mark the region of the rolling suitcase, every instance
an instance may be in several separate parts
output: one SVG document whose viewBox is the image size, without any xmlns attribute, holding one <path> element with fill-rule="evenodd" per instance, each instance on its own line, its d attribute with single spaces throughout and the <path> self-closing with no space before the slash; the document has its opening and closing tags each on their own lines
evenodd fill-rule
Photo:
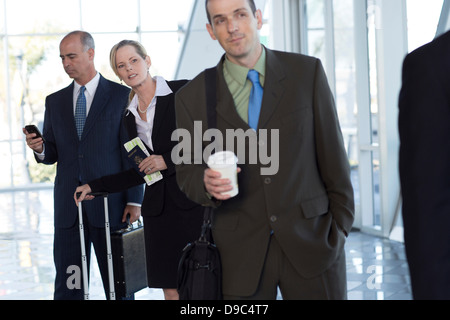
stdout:
<svg viewBox="0 0 450 320">
<path fill-rule="evenodd" d="M 107 249 L 108 269 L 108 275 L 110 291 L 109 295 L 111 300 L 115 300 L 116 296 L 123 297 L 127 297 L 142 289 L 147 288 L 147 280 L 144 231 L 142 223 L 138 219 L 138 226 L 135 228 L 127 216 L 128 227 L 111 233 L 109 220 L 108 201 L 108 193 L 90 193 L 90 195 L 97 197 L 103 197 L 104 201 L 105 217 L 105 228 Z M 84 292 L 84 299 L 89 300 L 87 256 L 86 253 L 82 212 L 82 207 L 80 204 L 78 208 L 82 263 L 82 269 Z"/>
<path fill-rule="evenodd" d="M 115 300 L 115 296 L 114 275 L 112 258 L 111 239 L 110 225 L 109 221 L 108 200 L 108 193 L 91 193 L 94 197 L 102 196 L 104 200 L 105 222 L 105 229 L 107 249 L 108 275 L 110 292 L 109 295 L 111 300 Z M 81 202 L 78 206 L 79 222 L 80 240 L 81 246 L 82 268 L 82 275 L 84 291 L 84 299 L 89 300 L 88 273 L 87 259 L 85 243 L 84 230 L 82 211 L 82 207 Z"/>
</svg>

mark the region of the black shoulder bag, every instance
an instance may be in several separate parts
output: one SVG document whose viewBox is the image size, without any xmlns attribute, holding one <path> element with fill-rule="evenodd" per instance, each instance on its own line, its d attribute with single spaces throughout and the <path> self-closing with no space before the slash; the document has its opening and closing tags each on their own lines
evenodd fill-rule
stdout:
<svg viewBox="0 0 450 320">
<path fill-rule="evenodd" d="M 211 222 L 213 211 L 213 207 L 205 207 L 204 218 L 200 238 L 194 242 L 188 243 L 184 249 L 179 263 L 178 272 L 178 291 L 180 300 L 220 300 L 223 298 L 222 293 L 222 270 L 219 250 L 215 245 L 212 237 L 211 226 Z M 207 110 L 208 124 L 209 128 L 216 128 L 216 68 L 205 69 L 205 82 L 207 105 Z"/>
</svg>

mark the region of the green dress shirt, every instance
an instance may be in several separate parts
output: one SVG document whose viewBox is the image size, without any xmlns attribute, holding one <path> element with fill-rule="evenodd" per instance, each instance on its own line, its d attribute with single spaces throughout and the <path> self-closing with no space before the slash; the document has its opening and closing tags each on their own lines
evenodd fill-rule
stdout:
<svg viewBox="0 0 450 320">
<path fill-rule="evenodd" d="M 226 58 L 224 64 L 223 71 L 225 80 L 234 100 L 235 106 L 238 113 L 245 122 L 248 123 L 248 104 L 252 86 L 251 81 L 247 79 L 247 75 L 250 69 L 233 63 Z M 263 48 L 262 53 L 254 68 L 259 74 L 261 85 L 264 89 L 266 55 L 265 48 Z"/>
</svg>

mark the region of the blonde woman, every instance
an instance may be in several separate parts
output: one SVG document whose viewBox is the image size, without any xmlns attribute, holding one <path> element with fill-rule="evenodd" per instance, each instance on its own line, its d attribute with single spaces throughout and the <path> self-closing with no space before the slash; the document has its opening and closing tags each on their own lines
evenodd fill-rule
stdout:
<svg viewBox="0 0 450 320">
<path fill-rule="evenodd" d="M 162 288 L 166 300 L 178 300 L 177 283 L 177 269 L 182 250 L 187 243 L 194 240 L 199 236 L 203 215 L 202 207 L 188 199 L 178 186 L 175 174 L 175 166 L 171 159 L 172 148 L 176 145 L 176 141 L 171 141 L 172 132 L 176 129 L 174 98 L 176 91 L 182 87 L 187 81 L 165 81 L 161 76 L 152 77 L 149 71 L 151 64 L 151 60 L 145 49 L 138 41 L 124 40 L 114 46 L 111 51 L 111 66 L 117 76 L 131 88 L 130 101 L 125 114 L 125 123 L 130 140 L 138 136 L 145 143 L 151 155 L 140 164 L 140 169 L 148 174 L 159 171 L 163 174 L 163 179 L 151 185 L 146 187 L 141 210 L 144 222 L 148 284 L 149 288 Z M 77 188 L 76 192 L 83 192 L 77 202 L 92 198 L 86 193 L 101 191 L 113 193 L 144 183 L 143 179 L 136 170 L 132 169 L 115 175 L 103 177 Z"/>
</svg>

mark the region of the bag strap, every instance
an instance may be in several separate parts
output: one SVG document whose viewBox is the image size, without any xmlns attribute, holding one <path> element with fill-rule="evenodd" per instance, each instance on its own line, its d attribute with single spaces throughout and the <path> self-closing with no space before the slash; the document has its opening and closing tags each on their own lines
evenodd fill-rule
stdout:
<svg viewBox="0 0 450 320">
<path fill-rule="evenodd" d="M 208 128 L 216 128 L 217 124 L 217 120 L 216 107 L 217 103 L 216 96 L 216 81 L 217 67 L 205 69 L 205 86 L 207 109 L 207 114 Z M 200 241 L 207 241 L 211 243 L 213 242 L 211 230 L 212 217 L 213 213 L 213 208 L 208 206 L 209 207 L 205 207 L 203 222 L 200 239 Z"/>
<path fill-rule="evenodd" d="M 216 96 L 216 78 L 217 68 L 213 67 L 205 70 L 205 86 L 206 96 L 207 108 L 207 112 L 208 128 L 216 128 L 217 124 L 216 107 L 217 103 Z"/>
<path fill-rule="evenodd" d="M 211 227 L 213 211 L 213 208 L 209 206 L 206 206 L 204 210 L 203 224 L 201 230 L 200 241 L 213 243 L 211 242 L 213 242 L 211 231 Z"/>
</svg>

